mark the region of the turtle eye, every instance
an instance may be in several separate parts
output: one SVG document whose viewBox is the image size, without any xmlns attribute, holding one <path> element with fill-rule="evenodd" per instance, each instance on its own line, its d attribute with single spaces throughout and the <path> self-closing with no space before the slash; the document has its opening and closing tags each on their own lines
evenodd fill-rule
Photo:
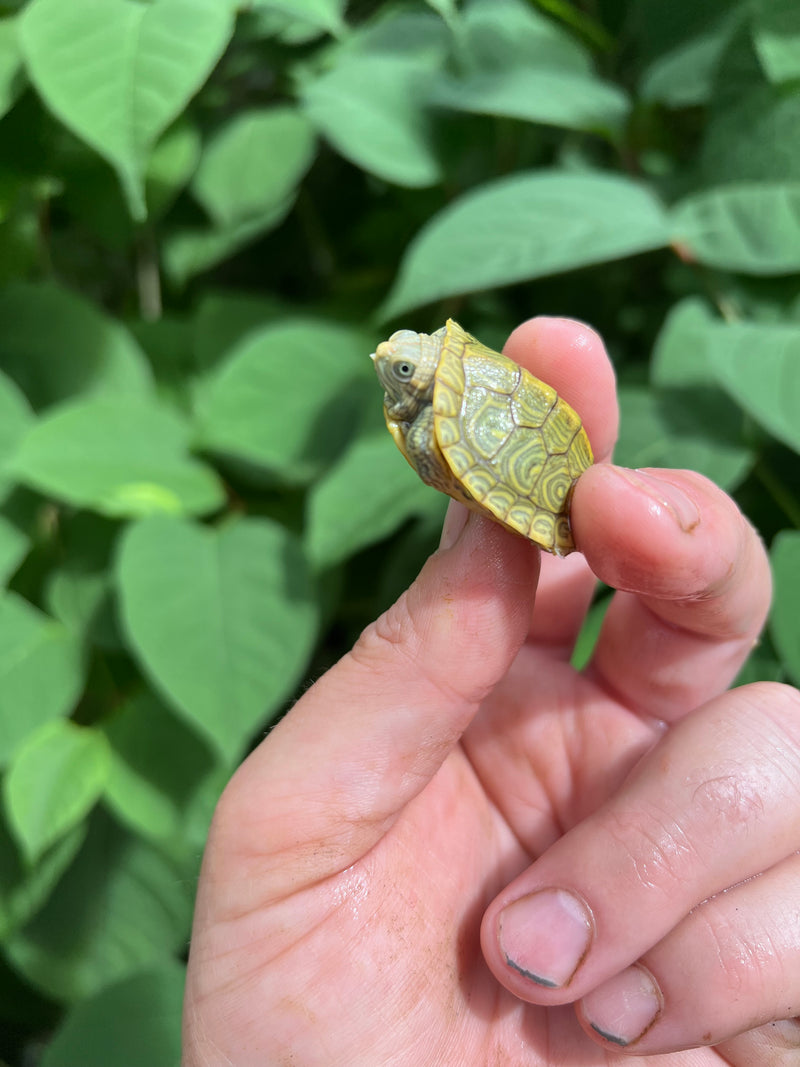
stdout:
<svg viewBox="0 0 800 1067">
<path fill-rule="evenodd" d="M 392 368 L 395 377 L 403 382 L 409 381 L 413 376 L 415 372 L 415 365 L 405 359 L 394 363 Z"/>
</svg>

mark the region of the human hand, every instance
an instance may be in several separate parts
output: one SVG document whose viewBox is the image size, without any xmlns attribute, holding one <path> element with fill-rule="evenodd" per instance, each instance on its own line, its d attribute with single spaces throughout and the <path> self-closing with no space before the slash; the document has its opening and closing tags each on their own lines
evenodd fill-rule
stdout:
<svg viewBox="0 0 800 1067">
<path fill-rule="evenodd" d="M 733 503 L 707 480 L 684 470 L 634 474 L 601 463 L 584 473 L 575 492 L 571 520 L 582 555 L 539 561 L 539 550 L 478 515 L 451 504 L 440 551 L 429 560 L 414 585 L 300 701 L 234 775 L 215 813 L 200 880 L 185 1002 L 184 1067 L 439 1065 L 589 1067 L 667 1051 L 658 1067 L 775 1067 L 797 1061 L 800 1031 L 795 1023 L 763 1024 L 797 1014 L 800 994 L 800 856 L 800 697 L 789 687 L 762 683 L 725 692 L 761 628 L 769 604 L 770 580 L 764 549 Z M 597 335 L 574 322 L 538 318 L 516 329 L 504 351 L 553 385 L 582 414 L 598 460 L 609 458 L 617 430 L 613 374 Z M 569 666 L 570 652 L 598 575 L 617 589 L 591 663 L 580 675 Z"/>
</svg>

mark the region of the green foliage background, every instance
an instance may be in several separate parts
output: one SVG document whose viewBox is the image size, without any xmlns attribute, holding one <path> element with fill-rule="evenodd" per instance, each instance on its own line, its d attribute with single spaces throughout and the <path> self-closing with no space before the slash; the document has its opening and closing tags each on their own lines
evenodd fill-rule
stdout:
<svg viewBox="0 0 800 1067">
<path fill-rule="evenodd" d="M 618 462 L 701 469 L 735 496 L 769 544 L 777 582 L 770 629 L 742 675 L 800 681 L 800 99 L 800 7 L 795 0 L 428 0 L 149 0 L 0 1 L 0 615 L 0 1062 L 54 1067 L 177 1065 L 182 974 L 199 860 L 213 804 L 232 769 L 304 683 L 331 662 L 410 579 L 435 542 L 444 502 L 415 479 L 385 432 L 368 353 L 391 328 L 435 329 L 451 314 L 490 345 L 535 312 L 586 319 L 604 334 L 618 370 L 623 416 Z"/>
</svg>

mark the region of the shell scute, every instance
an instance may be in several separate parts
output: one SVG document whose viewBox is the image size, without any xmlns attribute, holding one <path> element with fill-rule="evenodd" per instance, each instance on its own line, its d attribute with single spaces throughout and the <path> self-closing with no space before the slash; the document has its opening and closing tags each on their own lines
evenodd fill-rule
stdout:
<svg viewBox="0 0 800 1067">
<path fill-rule="evenodd" d="M 531 376 L 524 376 L 518 389 L 513 396 L 512 403 L 515 418 L 519 426 L 534 428 L 541 428 L 557 404 L 559 397 L 553 388 L 542 383 L 537 383 L 531 380 Z"/>
<path fill-rule="evenodd" d="M 493 459 L 507 443 L 516 427 L 508 398 L 484 388 L 472 388 L 465 394 L 463 408 L 463 439 L 472 445 L 479 456 L 487 460 Z"/>
</svg>

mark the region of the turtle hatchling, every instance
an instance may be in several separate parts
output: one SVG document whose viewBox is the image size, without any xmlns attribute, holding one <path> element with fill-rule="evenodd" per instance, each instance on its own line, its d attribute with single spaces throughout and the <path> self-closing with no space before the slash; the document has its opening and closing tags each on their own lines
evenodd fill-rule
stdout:
<svg viewBox="0 0 800 1067">
<path fill-rule="evenodd" d="M 384 391 L 384 418 L 397 446 L 424 482 L 481 512 L 560 557 L 576 550 L 568 513 L 577 477 L 594 462 L 589 440 L 577 413 L 550 387 L 505 356 L 484 346 L 450 319 L 444 327 L 429 335 L 402 329 L 380 344 L 371 356 Z"/>
</svg>

